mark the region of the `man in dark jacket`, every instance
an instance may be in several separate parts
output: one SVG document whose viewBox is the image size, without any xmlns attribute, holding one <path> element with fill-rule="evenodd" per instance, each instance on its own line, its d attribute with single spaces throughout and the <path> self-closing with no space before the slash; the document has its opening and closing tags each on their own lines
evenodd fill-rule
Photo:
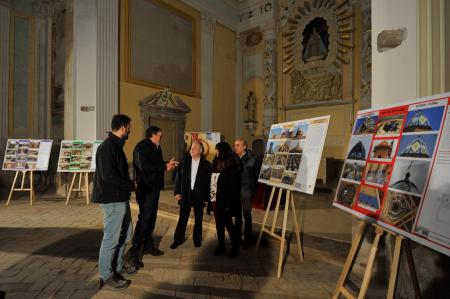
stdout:
<svg viewBox="0 0 450 299">
<path fill-rule="evenodd" d="M 251 245 L 252 239 L 252 218 L 251 214 L 252 208 L 252 199 L 256 191 L 256 186 L 258 174 L 256 169 L 257 167 L 255 158 L 250 151 L 247 150 L 247 142 L 243 139 L 236 139 L 234 143 L 234 148 L 235 152 L 240 158 L 242 168 L 241 177 L 241 182 L 240 197 L 242 205 L 243 214 L 245 222 L 243 247 L 248 249 Z M 242 231 L 242 215 L 238 215 L 236 218 L 236 227 L 239 239 L 241 241 Z"/>
<path fill-rule="evenodd" d="M 174 237 L 174 241 L 169 248 L 175 249 L 184 242 L 186 229 L 190 213 L 192 206 L 194 209 L 195 223 L 193 233 L 194 247 L 200 247 L 202 238 L 202 229 L 203 211 L 205 204 L 209 199 L 211 172 L 211 163 L 204 158 L 203 154 L 204 150 L 201 142 L 196 141 L 191 144 L 190 155 L 185 156 L 180 168 L 178 169 L 175 181 L 175 187 L 174 194 L 180 206 L 179 218 Z"/>
<path fill-rule="evenodd" d="M 163 161 L 163 157 L 160 142 L 162 137 L 162 133 L 161 129 L 155 126 L 150 126 L 146 131 L 145 138 L 136 145 L 133 154 L 133 163 L 137 185 L 136 194 L 136 200 L 139 206 L 139 211 L 138 220 L 132 242 L 132 248 L 130 248 L 131 263 L 135 266 L 141 267 L 144 265 L 140 259 L 142 253 L 157 256 L 164 254 L 164 252 L 154 247 L 152 234 L 155 227 L 160 191 L 164 186 L 164 171 L 174 169 L 178 163 L 174 158 L 167 162 Z"/>
<path fill-rule="evenodd" d="M 99 260 L 98 264 L 100 280 L 100 287 L 105 286 L 114 289 L 119 289 L 128 287 L 131 282 L 123 277 L 125 275 L 130 275 L 136 272 L 135 267 L 125 267 L 123 259 L 126 242 L 131 239 L 132 231 L 132 226 L 129 202 L 131 193 L 134 189 L 134 182 L 130 179 L 127 160 L 123 148 L 126 140 L 130 132 L 130 125 L 131 119 L 125 115 L 118 114 L 113 117 L 111 124 L 112 131 L 98 148 L 96 154 L 96 168 L 93 186 L 92 199 L 93 202 L 101 203 L 104 213 L 104 232 L 99 254 Z"/>
</svg>

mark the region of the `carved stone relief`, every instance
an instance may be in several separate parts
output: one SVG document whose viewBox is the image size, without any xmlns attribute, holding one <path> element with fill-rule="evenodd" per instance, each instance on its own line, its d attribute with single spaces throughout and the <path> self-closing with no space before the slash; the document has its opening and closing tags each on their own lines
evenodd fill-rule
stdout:
<svg viewBox="0 0 450 299">
<path fill-rule="evenodd" d="M 351 63 L 353 44 L 353 12 L 347 0 L 337 4 L 333 1 L 304 1 L 292 2 L 287 1 L 282 5 L 283 39 L 283 73 L 290 75 L 290 94 L 293 104 L 325 103 L 329 101 L 342 100 L 342 64 Z"/>
</svg>

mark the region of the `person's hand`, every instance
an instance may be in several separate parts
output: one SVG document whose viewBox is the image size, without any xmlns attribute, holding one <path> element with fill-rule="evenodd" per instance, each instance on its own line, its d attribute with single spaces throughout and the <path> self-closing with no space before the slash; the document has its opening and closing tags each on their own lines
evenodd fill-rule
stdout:
<svg viewBox="0 0 450 299">
<path fill-rule="evenodd" d="M 183 198 L 181 194 L 176 194 L 175 197 L 176 200 L 181 200 Z"/>
<path fill-rule="evenodd" d="M 166 168 L 168 171 L 172 170 L 178 166 L 179 164 L 179 162 L 174 159 L 176 158 L 172 157 L 169 161 L 169 162 L 166 163 Z"/>
</svg>

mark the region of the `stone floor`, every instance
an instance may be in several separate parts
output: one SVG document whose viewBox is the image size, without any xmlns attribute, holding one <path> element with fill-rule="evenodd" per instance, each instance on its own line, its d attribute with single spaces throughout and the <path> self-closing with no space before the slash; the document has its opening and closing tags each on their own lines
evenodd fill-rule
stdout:
<svg viewBox="0 0 450 299">
<path fill-rule="evenodd" d="M 162 257 L 144 256 L 145 267 L 132 277 L 132 284 L 128 289 L 121 291 L 98 290 L 97 258 L 102 235 L 102 210 L 97 204 L 86 205 L 82 199 L 73 199 L 67 207 L 63 199 L 44 193 L 37 195 L 37 202 L 31 207 L 27 197 L 16 196 L 7 208 L 4 193 L 0 195 L 0 289 L 6 292 L 6 298 L 221 298 L 330 298 L 351 244 L 345 242 L 332 240 L 332 238 L 350 238 L 351 233 L 340 224 L 328 228 L 330 221 L 347 221 L 343 214 L 329 205 L 330 195 L 325 195 L 296 200 L 305 212 L 302 216 L 303 230 L 302 240 L 305 258 L 300 264 L 294 234 L 288 234 L 288 242 L 282 277 L 276 278 L 279 244 L 274 238 L 264 238 L 258 251 L 251 249 L 242 251 L 238 258 L 215 257 L 211 254 L 217 243 L 213 216 L 205 215 L 202 248 L 194 248 L 191 238 L 191 224 L 188 229 L 186 242 L 175 250 L 169 249 L 176 224 L 178 208 L 169 191 L 162 194 L 154 238 L 165 253 Z M 254 231 L 259 231 L 263 210 L 254 210 Z M 137 207 L 132 199 L 133 220 L 137 220 Z M 383 298 L 376 292 L 369 292 L 369 298 Z M 355 281 L 359 283 L 360 276 Z"/>
</svg>

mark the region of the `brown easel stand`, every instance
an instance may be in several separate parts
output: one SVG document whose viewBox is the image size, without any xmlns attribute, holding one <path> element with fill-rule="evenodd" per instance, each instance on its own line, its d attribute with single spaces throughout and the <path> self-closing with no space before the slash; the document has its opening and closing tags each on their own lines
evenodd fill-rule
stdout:
<svg viewBox="0 0 450 299">
<path fill-rule="evenodd" d="M 378 248 L 380 238 L 386 233 L 395 237 L 395 244 L 391 261 L 392 261 L 391 265 L 387 296 L 388 299 L 394 298 L 399 263 L 402 244 L 403 241 L 409 269 L 411 274 L 412 282 L 414 287 L 416 298 L 421 298 L 411 250 L 409 240 L 398 234 L 381 227 L 379 225 L 373 224 L 376 234 L 372 246 L 368 260 L 359 294 L 355 296 L 344 286 L 345 282 L 349 275 L 351 267 L 356 257 L 357 252 L 363 239 L 364 234 L 367 223 L 365 220 L 362 220 L 359 226 L 358 231 L 353 240 L 351 248 L 349 253 L 332 298 L 335 299 L 339 298 L 340 294 L 344 295 L 347 298 L 356 298 L 360 299 L 365 298 L 369 285 Z"/>
<path fill-rule="evenodd" d="M 69 201 L 72 191 L 81 192 L 85 192 L 86 196 L 86 203 L 88 206 L 90 202 L 89 199 L 89 172 L 74 172 L 74 173 L 68 193 L 66 201 L 66 206 L 68 205 Z M 76 179 L 76 178 L 78 174 L 78 188 L 73 188 L 74 183 Z M 82 188 L 82 184 L 83 178 L 84 176 L 84 188 Z"/>
<path fill-rule="evenodd" d="M 286 196 L 284 214 L 282 232 L 281 236 L 275 233 L 275 227 L 277 218 L 279 211 L 279 209 L 283 188 L 273 187 L 271 193 L 265 213 L 263 221 L 256 245 L 256 250 L 258 249 L 263 233 L 266 233 L 273 237 L 277 239 L 281 242 L 279 256 L 277 277 L 280 278 L 281 276 L 282 266 L 284 254 L 286 228 L 287 218 L 288 218 L 289 204 L 291 204 L 294 218 L 295 229 L 300 261 L 303 261 L 303 252 L 300 237 L 300 230 L 298 225 L 296 212 L 293 197 L 292 191 L 286 189 Z M 277 201 L 275 210 L 272 222 L 271 230 L 265 228 L 268 216 L 274 195 L 276 188 L 279 188 Z"/>
<path fill-rule="evenodd" d="M 31 170 L 19 170 L 21 171 L 16 171 L 16 172 L 10 191 L 6 205 L 8 206 L 11 199 L 11 197 L 14 191 L 29 191 L 30 193 L 30 205 L 32 205 L 34 200 L 36 200 L 34 192 L 33 181 L 33 171 Z M 21 187 L 19 188 L 15 188 L 15 186 L 19 172 L 23 173 L 22 174 L 22 178 Z M 30 184 L 29 188 L 24 188 L 25 177 L 27 173 L 29 174 L 29 178 Z"/>
</svg>

